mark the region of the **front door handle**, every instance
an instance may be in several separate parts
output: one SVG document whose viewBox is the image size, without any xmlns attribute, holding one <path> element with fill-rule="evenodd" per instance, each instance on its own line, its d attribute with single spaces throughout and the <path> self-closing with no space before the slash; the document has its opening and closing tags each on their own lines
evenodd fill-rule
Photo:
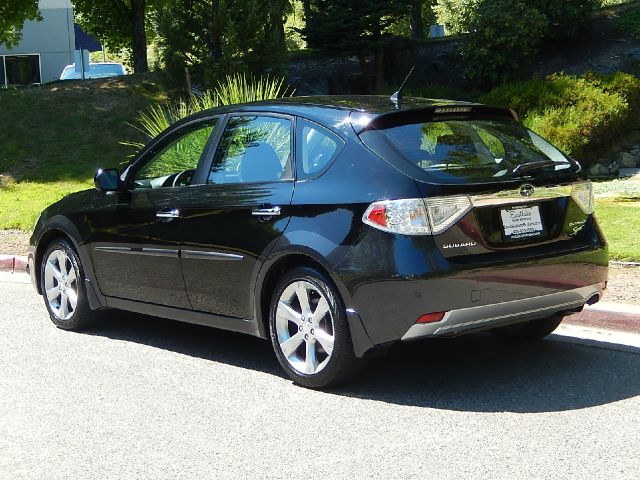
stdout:
<svg viewBox="0 0 640 480">
<path fill-rule="evenodd" d="M 157 212 L 156 214 L 156 218 L 165 219 L 172 219 L 179 218 L 180 216 L 180 210 L 176 208 L 168 208 Z"/>
<path fill-rule="evenodd" d="M 263 218 L 277 216 L 281 214 L 281 208 L 278 206 L 272 206 L 274 207 L 261 208 L 253 209 L 252 211 L 252 216 L 265 217 Z"/>
</svg>

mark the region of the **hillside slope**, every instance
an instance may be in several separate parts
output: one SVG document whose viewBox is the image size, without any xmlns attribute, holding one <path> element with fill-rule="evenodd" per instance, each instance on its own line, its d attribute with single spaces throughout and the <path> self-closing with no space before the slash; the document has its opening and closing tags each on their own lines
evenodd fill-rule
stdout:
<svg viewBox="0 0 640 480">
<path fill-rule="evenodd" d="M 132 153 L 131 148 L 121 145 L 121 141 L 140 140 L 141 135 L 129 124 L 136 122 L 139 113 L 152 103 L 164 100 L 166 95 L 152 75 L 133 76 L 78 82 L 57 83 L 41 87 L 16 90 L 0 90 L 0 229 L 14 228 L 30 230 L 40 211 L 49 204 L 67 194 L 90 186 L 96 168 L 114 166 L 124 163 Z"/>
</svg>

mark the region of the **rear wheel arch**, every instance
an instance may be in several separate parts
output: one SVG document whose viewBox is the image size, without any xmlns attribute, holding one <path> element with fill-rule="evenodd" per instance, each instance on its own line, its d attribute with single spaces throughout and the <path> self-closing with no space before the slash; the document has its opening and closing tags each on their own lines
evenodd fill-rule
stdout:
<svg viewBox="0 0 640 480">
<path fill-rule="evenodd" d="M 257 319 L 260 336 L 264 338 L 269 338 L 269 311 L 271 298 L 279 279 L 287 272 L 295 268 L 304 267 L 308 267 L 318 271 L 326 276 L 337 290 L 344 297 L 342 291 L 336 283 L 326 266 L 321 261 L 306 253 L 295 252 L 282 255 L 270 265 L 263 276 L 261 281 L 256 291 L 260 295 L 256 295 L 257 299 L 256 306 Z"/>
</svg>

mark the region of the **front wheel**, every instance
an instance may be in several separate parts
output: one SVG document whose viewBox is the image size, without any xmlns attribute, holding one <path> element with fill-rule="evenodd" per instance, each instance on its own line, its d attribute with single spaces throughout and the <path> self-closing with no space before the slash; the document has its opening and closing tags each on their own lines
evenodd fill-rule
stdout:
<svg viewBox="0 0 640 480">
<path fill-rule="evenodd" d="M 354 356 L 345 310 L 339 294 L 325 275 L 311 268 L 297 268 L 287 273 L 278 283 L 271 299 L 269 322 L 271 341 L 279 363 L 291 379 L 303 386 L 313 388 L 323 388 L 335 385 L 346 380 L 356 372 L 363 361 Z"/>
<path fill-rule="evenodd" d="M 539 340 L 551 334 L 559 326 L 565 316 L 561 314 L 555 314 L 548 317 L 529 321 L 524 323 L 495 328 L 490 332 L 503 341 L 530 342 Z"/>
<path fill-rule="evenodd" d="M 41 273 L 42 291 L 46 307 L 53 323 L 61 329 L 70 330 L 79 330 L 86 326 L 91 318 L 91 310 L 88 303 L 84 281 L 84 273 L 78 256 L 70 242 L 65 239 L 58 239 L 48 245 L 42 258 Z"/>
</svg>

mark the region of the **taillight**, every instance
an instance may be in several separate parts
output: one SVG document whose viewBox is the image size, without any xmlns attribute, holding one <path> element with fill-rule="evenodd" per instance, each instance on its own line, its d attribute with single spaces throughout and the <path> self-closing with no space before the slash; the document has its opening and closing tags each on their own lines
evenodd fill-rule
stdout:
<svg viewBox="0 0 640 480">
<path fill-rule="evenodd" d="M 430 233 L 425 206 L 422 199 L 404 199 L 400 200 L 391 200 L 376 202 L 372 203 L 363 216 L 363 222 L 383 231 L 409 235 L 421 235 Z"/>
<path fill-rule="evenodd" d="M 594 196 L 592 183 L 589 181 L 574 183 L 572 185 L 571 195 L 574 200 L 586 214 L 592 214 L 594 211 Z"/>
<path fill-rule="evenodd" d="M 414 235 L 438 234 L 444 232 L 471 209 L 471 201 L 467 195 L 440 197 L 425 199 L 408 199 L 379 201 L 370 205 L 363 216 L 363 222 L 380 230 L 399 234 Z"/>
<path fill-rule="evenodd" d="M 427 210 L 431 228 L 433 234 L 439 234 L 445 231 L 466 214 L 472 207 L 471 201 L 469 197 L 465 195 L 441 197 L 424 199 Z"/>
</svg>

